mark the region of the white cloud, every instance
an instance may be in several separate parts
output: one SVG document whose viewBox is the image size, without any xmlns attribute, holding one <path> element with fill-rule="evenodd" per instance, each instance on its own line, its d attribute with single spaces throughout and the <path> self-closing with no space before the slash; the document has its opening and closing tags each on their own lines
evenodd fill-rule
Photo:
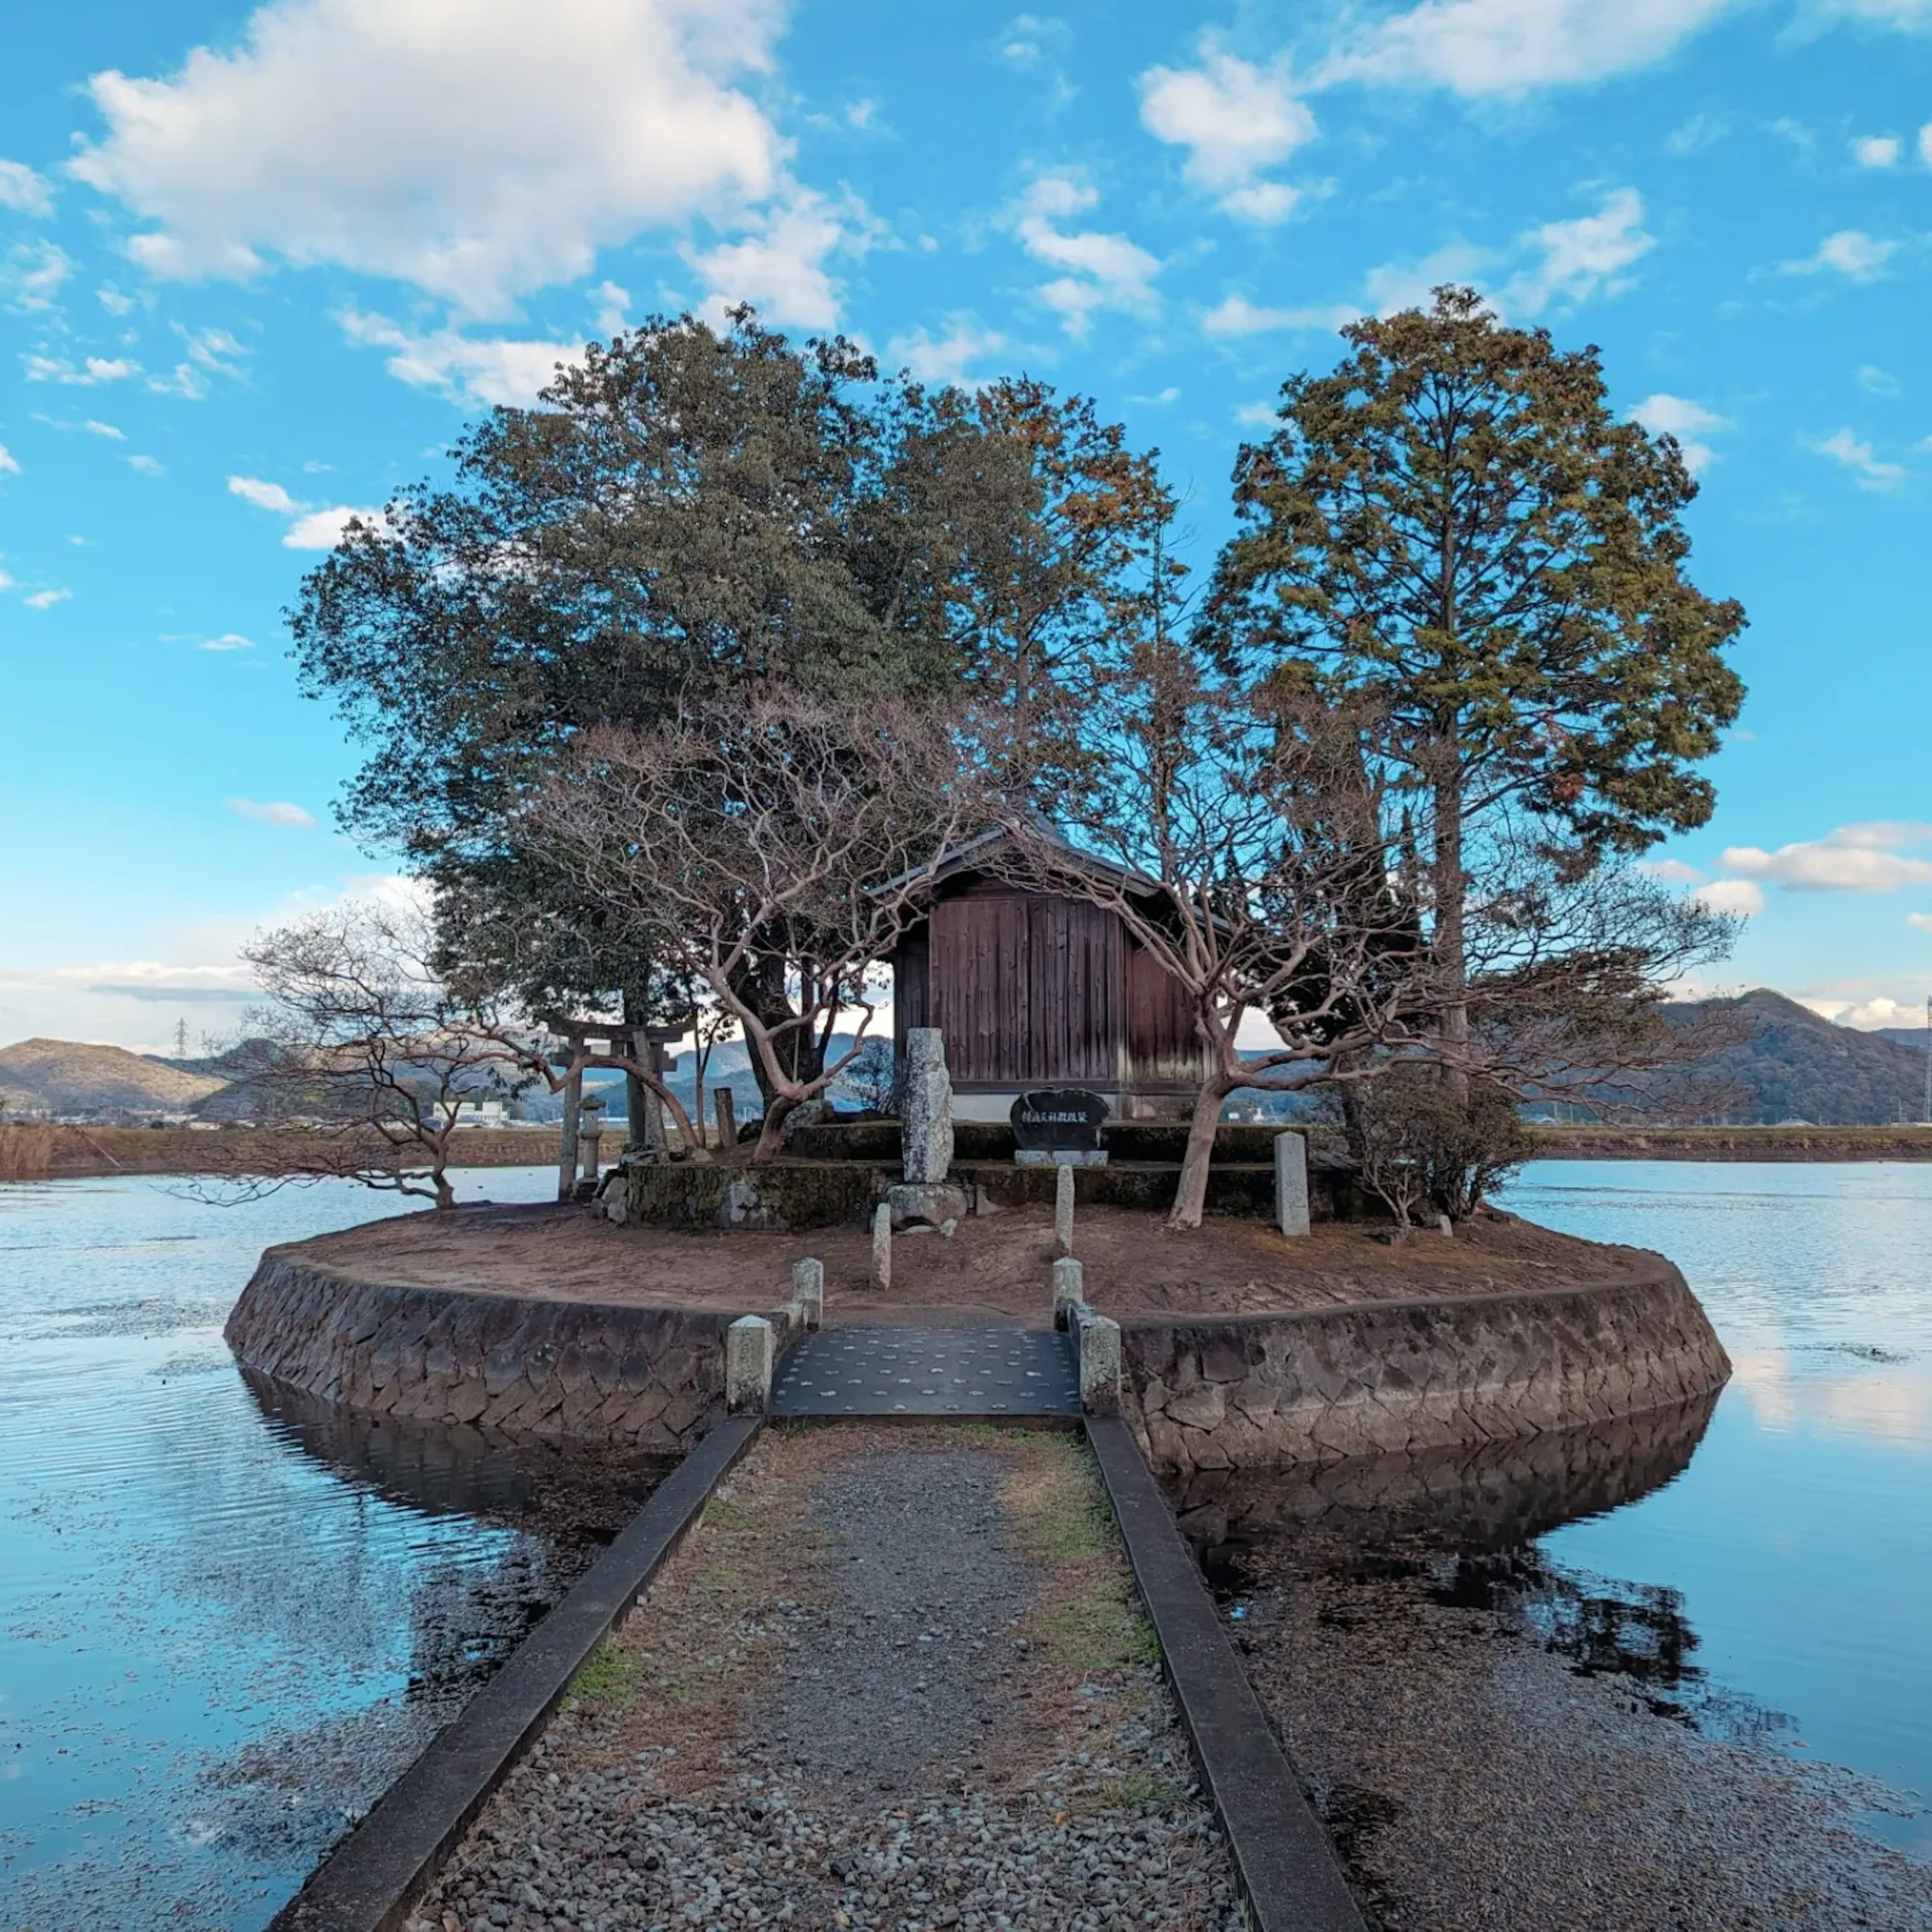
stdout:
<svg viewBox="0 0 1932 1932">
<path fill-rule="evenodd" d="M 1232 337 L 1294 329 L 1334 330 L 1358 318 L 1362 310 L 1352 306 L 1258 306 L 1238 294 L 1232 294 L 1202 316 L 1202 327 L 1209 334 Z"/>
<path fill-rule="evenodd" d="M 1896 166 L 1900 158 L 1902 144 L 1896 136 L 1886 136 L 1862 137 L 1852 142 L 1852 152 L 1858 166 L 1870 169 L 1888 169 Z"/>
<path fill-rule="evenodd" d="M 388 373 L 412 386 L 437 389 L 460 400 L 482 406 L 528 405 L 555 377 L 557 364 L 580 361 L 584 346 L 580 342 L 470 338 L 450 327 L 417 334 L 382 316 L 351 310 L 339 319 L 352 341 L 393 350 L 386 365 Z"/>
<path fill-rule="evenodd" d="M 226 801 L 227 808 L 240 816 L 259 823 L 298 829 L 313 829 L 317 823 L 312 814 L 297 805 L 286 801 L 260 802 L 242 797 L 232 797 Z"/>
<path fill-rule="evenodd" d="M 238 633 L 230 632 L 203 641 L 197 647 L 202 650 L 215 652 L 224 652 L 255 649 L 254 641 Z"/>
<path fill-rule="evenodd" d="M 158 478 L 166 474 L 165 467 L 158 459 L 146 454 L 134 454 L 124 459 L 129 466 L 140 473 Z"/>
<path fill-rule="evenodd" d="M 22 601 L 27 608 L 37 610 L 45 610 L 72 596 L 70 590 L 62 589 L 46 589 L 26 596 Z"/>
<path fill-rule="evenodd" d="M 240 377 L 239 359 L 251 352 L 228 332 L 214 327 L 191 330 L 175 323 L 175 332 L 187 345 L 187 359 L 177 363 L 169 375 L 151 376 L 148 387 L 158 392 L 176 394 L 191 400 L 204 400 L 208 392 L 208 376 Z"/>
<path fill-rule="evenodd" d="M 50 241 L 17 244 L 10 252 L 4 272 L 0 272 L 0 289 L 3 289 L 12 308 L 22 312 L 36 312 L 51 308 L 60 288 L 72 273 L 75 264 L 61 248 Z"/>
<path fill-rule="evenodd" d="M 1898 397 L 1903 393 L 1903 385 L 1898 378 L 1888 371 L 1876 365 L 1867 364 L 1860 367 L 1856 373 L 1856 379 L 1861 386 L 1870 393 L 1888 398 Z"/>
<path fill-rule="evenodd" d="M 1097 204 L 1099 194 L 1090 185 L 1066 172 L 1036 178 L 1008 212 L 1023 247 L 1037 260 L 1071 272 L 1041 286 L 1040 297 L 1060 314 L 1066 333 L 1078 338 L 1087 333 L 1093 313 L 1102 308 L 1145 311 L 1156 302 L 1153 280 L 1163 266 L 1158 259 L 1122 235 L 1086 230 L 1068 233 L 1061 225 Z"/>
<path fill-rule="evenodd" d="M 1666 884 L 1697 884 L 1704 881 L 1706 875 L 1698 868 L 1675 858 L 1660 860 L 1640 862 L 1637 869 Z"/>
<path fill-rule="evenodd" d="M 1327 71 L 1334 78 L 1444 86 L 1466 96 L 1520 94 L 1540 86 L 1594 82 L 1659 60 L 1734 4 L 1732 0 L 1424 0 L 1424 3 L 1379 23 L 1342 51 Z"/>
<path fill-rule="evenodd" d="M 971 386 L 988 378 L 974 376 L 970 367 L 986 358 L 1000 354 L 1008 347 L 1006 339 L 997 332 L 983 329 L 973 317 L 955 315 L 948 318 L 946 334 L 936 336 L 923 327 L 894 338 L 888 345 L 888 359 L 905 366 L 920 382 Z"/>
<path fill-rule="evenodd" d="M 299 550 L 328 550 L 335 548 L 347 523 L 353 518 L 379 526 L 383 522 L 380 510 L 341 506 L 316 507 L 297 501 L 280 485 L 252 477 L 232 476 L 228 479 L 228 490 L 256 507 L 292 520 L 282 540 L 285 548 Z"/>
<path fill-rule="evenodd" d="M 232 475 L 226 479 L 229 492 L 258 508 L 283 514 L 294 514 L 300 507 L 282 486 L 253 477 Z"/>
<path fill-rule="evenodd" d="M 83 429 L 88 433 L 116 441 L 125 440 L 124 433 L 116 426 L 94 419 L 88 419 L 82 424 Z"/>
<path fill-rule="evenodd" d="M 686 248 L 686 259 L 706 280 L 714 310 L 749 302 L 770 320 L 809 329 L 831 329 L 838 322 L 842 290 L 826 267 L 829 258 L 837 251 L 862 255 L 871 244 L 873 225 L 862 205 L 850 197 L 842 207 L 811 189 L 794 186 L 745 238 L 705 249 Z"/>
<path fill-rule="evenodd" d="M 1903 465 L 1878 459 L 1870 442 L 1858 439 L 1847 426 L 1809 446 L 1817 453 L 1833 459 L 1856 472 L 1861 488 L 1878 490 L 1892 488 L 1904 479 L 1907 472 Z"/>
<path fill-rule="evenodd" d="M 1804 275 L 1831 271 L 1862 283 L 1876 280 L 1883 274 L 1887 264 L 1898 252 L 1900 245 L 1897 242 L 1879 239 L 1856 229 L 1838 231 L 1825 238 L 1811 256 L 1780 264 L 1780 273 Z"/>
<path fill-rule="evenodd" d="M 140 364 L 130 359 L 88 357 L 78 367 L 68 361 L 34 353 L 22 357 L 28 381 L 50 381 L 70 386 L 91 386 L 127 379 L 140 372 Z"/>
<path fill-rule="evenodd" d="M 1926 1024 L 1926 1011 L 1923 1002 L 1901 1001 L 1881 993 L 1856 1002 L 1832 997 L 1800 996 L 1801 1003 L 1835 1024 L 1861 1030 L 1903 1027 L 1922 1031 Z M 1913 923 L 1919 916 L 1908 916 L 1908 923 Z"/>
<path fill-rule="evenodd" d="M 31 168 L 15 160 L 0 159 L 0 205 L 35 217 L 44 217 L 52 212 L 52 194 L 51 184 Z"/>
<path fill-rule="evenodd" d="M 1895 848 L 1932 843 L 1932 826 L 1912 822 L 1877 821 L 1839 827 L 1822 839 L 1792 843 L 1771 851 L 1753 847 L 1728 848 L 1722 856 L 1725 866 L 1733 872 L 1774 881 L 1793 891 L 1888 892 L 1905 884 L 1932 882 L 1932 860 L 1909 856 Z"/>
<path fill-rule="evenodd" d="M 1045 56 L 1045 42 L 1065 40 L 1070 32 L 1064 22 L 1057 18 L 1022 13 L 1015 16 L 999 33 L 997 47 L 1000 57 L 1018 68 L 1028 70 L 1038 65 Z"/>
<path fill-rule="evenodd" d="M 476 316 L 505 313 L 520 292 L 584 275 L 600 247 L 698 215 L 728 219 L 770 194 L 779 178 L 783 146 L 761 109 L 733 82 L 767 68 L 782 11 L 776 0 L 270 0 L 255 11 L 234 52 L 196 48 L 174 76 L 156 80 L 105 71 L 87 83 L 107 131 L 69 165 L 74 173 L 154 225 L 131 244 L 137 260 L 161 277 L 251 276 L 272 256 L 298 266 L 329 264 L 411 283 Z"/>
<path fill-rule="evenodd" d="M 1928 166 L 1932 166 L 1932 122 L 1929 122 L 1920 128 L 1917 140 L 1917 146 L 1921 160 Z"/>
<path fill-rule="evenodd" d="M 1140 76 L 1142 123 L 1158 140 L 1187 149 L 1184 173 L 1190 184 L 1214 196 L 1224 212 L 1265 224 L 1286 218 L 1294 206 L 1298 192 L 1287 184 L 1262 178 L 1262 173 L 1316 136 L 1314 115 L 1294 92 L 1285 69 L 1259 68 L 1220 51 L 1210 44 L 1204 46 L 1201 65 L 1185 70 L 1153 67 Z"/>
<path fill-rule="evenodd" d="M 1364 279 L 1364 297 L 1368 307 L 1377 315 L 1387 316 L 1408 308 L 1427 305 L 1433 289 L 1446 283 L 1473 283 L 1493 257 L 1490 254 L 1460 242 L 1452 242 L 1417 262 L 1385 263 L 1370 270 Z"/>
<path fill-rule="evenodd" d="M 1915 912 L 1906 915 L 1906 923 L 1916 929 L 1932 932 L 1932 914 Z"/>
<path fill-rule="evenodd" d="M 1763 891 L 1754 881 L 1747 879 L 1721 879 L 1696 887 L 1689 896 L 1712 913 L 1753 916 L 1762 911 L 1765 902 Z"/>
<path fill-rule="evenodd" d="M 0 445 L 0 474 L 10 473 L 21 474 L 21 465 L 3 443 Z"/>
<path fill-rule="evenodd" d="M 1621 274 L 1650 250 L 1655 239 L 1643 229 L 1644 205 L 1637 190 L 1625 188 L 1606 194 L 1596 214 L 1546 224 L 1521 238 L 1519 245 L 1534 250 L 1538 258 L 1514 274 L 1499 293 L 1502 302 L 1512 310 L 1533 317 L 1556 302 L 1574 305 L 1600 292 L 1613 295 L 1630 285 Z"/>
<path fill-rule="evenodd" d="M 1714 458 L 1714 452 L 1703 437 L 1731 428 L 1726 419 L 1692 400 L 1658 392 L 1628 411 L 1628 417 L 1653 435 L 1670 434 L 1678 440 L 1686 466 L 1694 475 L 1701 472 Z"/>
</svg>

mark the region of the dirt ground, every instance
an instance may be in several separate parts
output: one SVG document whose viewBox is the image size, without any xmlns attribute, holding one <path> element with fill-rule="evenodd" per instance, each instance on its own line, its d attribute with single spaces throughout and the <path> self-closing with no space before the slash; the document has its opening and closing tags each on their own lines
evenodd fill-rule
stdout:
<svg viewBox="0 0 1932 1932">
<path fill-rule="evenodd" d="M 854 1226 L 786 1234 L 691 1234 L 612 1225 L 586 1206 L 542 1206 L 428 1212 L 376 1222 L 302 1244 L 305 1256 L 366 1277 L 404 1285 L 571 1300 L 763 1311 L 788 1298 L 792 1264 L 809 1256 L 825 1264 L 827 1319 L 912 1309 L 1040 1318 L 1050 1310 L 1049 1268 L 1055 1255 L 1050 1209 L 1017 1208 L 964 1220 L 952 1238 L 933 1232 L 895 1238 L 892 1290 L 883 1295 L 870 1282 L 870 1231 Z M 1189 1234 L 1169 1232 L 1158 1216 L 1129 1209 L 1081 1206 L 1073 1240 L 1090 1303 L 1112 1314 L 1252 1312 L 1370 1300 L 1499 1292 L 1615 1278 L 1649 1261 L 1640 1250 L 1589 1244 L 1504 1216 L 1480 1217 L 1450 1238 L 1418 1233 L 1400 1246 L 1369 1228 L 1319 1225 L 1306 1240 L 1285 1241 L 1269 1222 L 1216 1218 Z"/>
</svg>

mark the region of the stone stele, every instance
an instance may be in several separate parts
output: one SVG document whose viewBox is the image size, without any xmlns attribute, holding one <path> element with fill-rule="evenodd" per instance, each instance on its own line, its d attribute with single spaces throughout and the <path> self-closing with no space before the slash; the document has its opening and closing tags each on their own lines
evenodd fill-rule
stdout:
<svg viewBox="0 0 1932 1932">
<path fill-rule="evenodd" d="M 913 1028 L 908 1030 L 902 1080 L 902 1132 L 904 1180 L 910 1184 L 935 1185 L 946 1182 L 953 1160 L 952 1088 L 946 1064 L 943 1033 L 935 1028 Z"/>
</svg>

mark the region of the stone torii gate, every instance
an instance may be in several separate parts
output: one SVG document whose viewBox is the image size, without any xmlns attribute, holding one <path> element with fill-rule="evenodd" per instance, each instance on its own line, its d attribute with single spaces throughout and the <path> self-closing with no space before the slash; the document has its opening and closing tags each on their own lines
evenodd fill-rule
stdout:
<svg viewBox="0 0 1932 1932">
<path fill-rule="evenodd" d="M 568 1068 L 563 1089 L 564 1107 L 559 1150 L 557 1198 L 566 1202 L 577 1198 L 583 1097 L 583 1076 L 586 1064 L 607 1064 L 614 1060 L 632 1059 L 662 1078 L 669 1070 L 664 1048 L 691 1030 L 690 1024 L 630 1027 L 619 1021 L 546 1015 L 542 1019 L 547 1030 L 563 1044 L 550 1056 L 553 1063 Z M 664 1149 L 665 1136 L 660 1103 L 654 1094 L 646 1093 L 643 1120 L 629 1123 L 632 1146 L 658 1153 Z"/>
</svg>

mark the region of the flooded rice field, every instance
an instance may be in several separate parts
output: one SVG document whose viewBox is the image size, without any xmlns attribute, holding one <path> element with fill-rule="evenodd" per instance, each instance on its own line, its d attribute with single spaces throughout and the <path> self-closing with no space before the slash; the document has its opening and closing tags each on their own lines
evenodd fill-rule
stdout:
<svg viewBox="0 0 1932 1932">
<path fill-rule="evenodd" d="M 1592 1932 L 1932 1928 L 1932 1166 L 1642 1163 L 1538 1163 L 1511 1190 L 1508 1204 L 1535 1220 L 1585 1237 L 1661 1250 L 1681 1265 L 1734 1358 L 1736 1376 L 1713 1404 L 1459 1454 L 1375 1458 L 1283 1479 L 1202 1480 L 1174 1498 L 1223 1599 L 1231 1628 L 1385 1932 Z"/>
<path fill-rule="evenodd" d="M 265 1924 L 331 1843 L 408 1762 L 632 1513 L 659 1472 L 647 1464 L 592 1467 L 475 1434 L 361 1423 L 320 1406 L 296 1407 L 244 1377 L 220 1339 L 221 1324 L 262 1246 L 397 1210 L 395 1198 L 334 1182 L 227 1208 L 182 1198 L 178 1181 L 134 1177 L 0 1186 L 0 1926 L 11 1932 L 140 1932 L 149 1927 L 243 1932 Z M 464 1198 L 542 1199 L 555 1187 L 551 1168 L 466 1174 Z"/>
</svg>

